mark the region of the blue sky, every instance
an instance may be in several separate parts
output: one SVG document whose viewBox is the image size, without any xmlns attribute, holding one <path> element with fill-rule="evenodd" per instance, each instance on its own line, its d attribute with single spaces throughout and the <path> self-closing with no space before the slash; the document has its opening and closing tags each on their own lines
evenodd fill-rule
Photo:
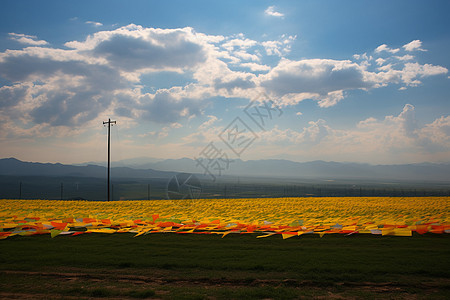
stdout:
<svg viewBox="0 0 450 300">
<path fill-rule="evenodd" d="M 174 158 L 201 156 L 210 144 L 231 158 L 250 159 L 271 159 L 350 161 L 378 164 L 450 161 L 450 85 L 449 72 L 450 26 L 448 1 L 155 1 L 6 1 L 0 2 L 0 157 L 16 157 L 22 160 L 70 163 L 105 160 L 106 130 L 101 123 L 111 117 L 118 124 L 112 128 L 113 160 L 137 157 Z M 245 107 L 261 109 L 267 102 L 283 113 L 266 118 L 264 128 L 259 127 L 245 112 Z M 229 130 L 234 129 L 241 133 L 241 142 L 255 136 L 242 152 L 233 148 Z M 238 116 L 241 123 L 234 123 Z"/>
</svg>

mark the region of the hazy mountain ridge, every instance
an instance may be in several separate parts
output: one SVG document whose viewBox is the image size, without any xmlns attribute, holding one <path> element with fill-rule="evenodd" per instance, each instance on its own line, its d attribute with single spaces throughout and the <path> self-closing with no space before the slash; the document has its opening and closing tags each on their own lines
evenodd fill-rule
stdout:
<svg viewBox="0 0 450 300">
<path fill-rule="evenodd" d="M 14 158 L 7 158 L 5 159 L 0 159 L 0 175 L 21 176 L 63 176 L 86 177 L 93 177 L 102 178 L 106 177 L 107 172 L 106 167 L 91 164 L 82 166 L 47 163 L 29 162 L 20 161 Z M 135 169 L 127 167 L 115 167 L 111 169 L 111 176 L 118 178 L 167 178 L 176 174 L 172 172 L 160 171 L 149 169 L 144 170 L 140 169 Z"/>
<path fill-rule="evenodd" d="M 450 182 L 450 163 L 428 163 L 385 165 L 374 165 L 362 163 L 342 162 L 328 162 L 319 160 L 308 162 L 294 162 L 289 160 L 275 159 L 243 161 L 239 159 L 235 159 L 229 164 L 228 169 L 222 170 L 222 175 L 258 177 L 276 177 L 330 179 L 373 179 L 382 180 L 386 179 L 395 180 L 436 181 Z M 180 159 L 169 159 L 152 163 L 152 162 L 143 163 L 139 168 L 150 168 L 163 171 L 185 172 L 192 173 L 204 173 L 204 170 L 198 165 L 196 161 L 188 158 L 182 158 Z M 221 164 L 224 169 L 226 164 Z"/>
<path fill-rule="evenodd" d="M 236 159 L 229 164 L 228 169 L 222 170 L 222 175 L 229 176 L 306 178 L 311 178 L 328 180 L 339 179 L 363 179 L 386 180 L 430 181 L 441 182 L 450 182 L 450 164 L 446 163 L 437 164 L 433 163 L 404 164 L 392 165 L 375 165 L 356 163 L 327 162 L 323 161 L 299 162 L 277 159 L 243 161 Z M 204 170 L 198 165 L 196 161 L 188 158 L 160 160 L 148 158 L 121 161 L 112 163 L 111 176 L 118 178 L 168 178 L 179 172 L 203 174 Z M 0 175 L 62 176 L 101 177 L 106 177 L 106 167 L 96 164 L 69 165 L 45 163 L 25 162 L 12 158 L 0 159 Z M 212 173 L 218 173 L 211 168 Z"/>
</svg>

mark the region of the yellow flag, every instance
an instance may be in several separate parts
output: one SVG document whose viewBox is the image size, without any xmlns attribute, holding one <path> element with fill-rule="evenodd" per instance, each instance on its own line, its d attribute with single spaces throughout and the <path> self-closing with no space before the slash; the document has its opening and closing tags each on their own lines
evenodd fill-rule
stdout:
<svg viewBox="0 0 450 300">
<path fill-rule="evenodd" d="M 112 229 L 105 228 L 101 229 L 94 229 L 88 230 L 85 232 L 96 233 L 104 233 L 111 234 L 116 232 L 116 230 Z"/>
<path fill-rule="evenodd" d="M 275 233 L 267 233 L 269 234 L 257 236 L 256 238 L 264 238 L 277 234 Z"/>
<path fill-rule="evenodd" d="M 286 239 L 296 236 L 296 234 L 285 234 L 283 233 L 282 235 L 283 239 Z"/>
<path fill-rule="evenodd" d="M 231 233 L 231 231 L 226 231 L 228 232 L 224 232 L 222 236 L 223 239 L 226 235 L 227 235 Z M 190 231 L 188 232 L 194 232 L 192 231 L 194 230 Z"/>
<path fill-rule="evenodd" d="M 394 234 L 392 235 L 399 236 L 412 236 L 412 232 L 411 229 L 407 228 L 395 228 L 394 230 Z"/>
<path fill-rule="evenodd" d="M 53 238 L 60 234 L 62 231 L 60 230 L 52 230 L 50 231 L 51 235 L 51 238 Z"/>
</svg>

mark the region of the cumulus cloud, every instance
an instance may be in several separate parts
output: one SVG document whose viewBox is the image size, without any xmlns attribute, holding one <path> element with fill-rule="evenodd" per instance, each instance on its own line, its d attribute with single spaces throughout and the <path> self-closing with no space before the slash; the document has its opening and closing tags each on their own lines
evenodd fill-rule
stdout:
<svg viewBox="0 0 450 300">
<path fill-rule="evenodd" d="M 264 145 L 271 144 L 279 144 L 285 146 L 297 147 L 300 146 L 306 149 L 310 149 L 326 142 L 331 137 L 336 134 L 336 130 L 332 129 L 325 120 L 319 119 L 316 121 L 310 121 L 300 132 L 289 128 L 287 129 L 281 129 L 277 126 L 267 131 L 257 133 L 261 138 L 260 144 Z"/>
<path fill-rule="evenodd" d="M 441 151 L 447 152 L 450 147 L 450 116 L 443 116 L 435 120 L 431 123 L 420 127 L 415 115 L 415 107 L 410 104 L 406 104 L 403 108 L 402 112 L 396 116 L 387 116 L 382 120 L 378 120 L 374 118 L 369 118 L 358 123 L 357 129 L 347 133 L 347 138 L 352 138 L 373 151 L 382 151 L 386 153 L 393 153 L 398 151 L 400 154 L 412 152 L 417 154 L 424 153 L 432 154 Z"/>
<path fill-rule="evenodd" d="M 222 44 L 222 47 L 228 50 L 228 51 L 232 51 L 236 49 L 247 49 L 257 45 L 257 42 L 244 37 L 243 35 L 238 35 L 239 38 L 236 38 L 229 40 Z"/>
<path fill-rule="evenodd" d="M 418 40 L 414 40 L 409 43 L 404 45 L 403 47 L 405 50 L 406 51 L 428 51 L 424 49 L 422 47 L 422 41 Z"/>
<path fill-rule="evenodd" d="M 276 11 L 276 10 L 275 6 L 270 6 L 265 10 L 265 14 L 270 16 L 279 17 L 284 17 L 284 14 Z"/>
<path fill-rule="evenodd" d="M 92 121 L 106 113 L 112 113 L 125 118 L 169 124 L 201 115 L 208 99 L 215 97 L 252 99 L 263 91 L 278 101 L 281 106 L 293 105 L 306 99 L 313 99 L 322 107 L 330 107 L 343 100 L 348 92 L 355 89 L 366 90 L 397 84 L 404 88 L 419 85 L 424 78 L 448 73 L 447 69 L 441 66 L 418 63 L 409 51 L 421 49 L 421 42 L 416 40 L 399 49 L 393 49 L 383 43 L 373 53 L 355 54 L 353 60 L 313 59 L 285 59 L 296 37 L 283 35 L 277 40 L 256 41 L 248 38 L 242 33 L 230 36 L 217 36 L 200 33 L 189 27 L 172 29 L 150 28 L 131 24 L 112 30 L 98 31 L 79 41 L 67 41 L 62 48 L 48 47 L 47 42 L 39 40 L 35 36 L 11 33 L 9 37 L 27 45 L 21 49 L 0 51 L 0 77 L 11 83 L 0 88 L 0 117 L 7 118 L 12 115 L 21 115 L 22 128 L 33 128 L 68 127 L 75 128 Z M 148 88 L 142 79 L 145 74 L 158 72 L 177 73 L 188 79 L 184 84 L 154 89 L 150 94 Z"/>
<path fill-rule="evenodd" d="M 377 65 L 381 66 L 382 65 L 386 62 L 386 59 L 381 58 L 377 58 L 376 61 Z"/>
<path fill-rule="evenodd" d="M 450 116 L 442 116 L 431 123 L 424 126 L 417 134 L 420 140 L 420 145 L 433 151 L 431 152 L 444 151 L 448 151 L 450 144 Z"/>
<path fill-rule="evenodd" d="M 195 86 L 192 96 L 197 95 L 195 97 L 201 98 L 205 95 L 212 95 L 226 97 L 238 97 L 249 98 L 248 90 L 256 90 L 256 85 L 255 81 L 256 75 L 250 72 L 234 71 L 231 70 L 227 63 L 217 59 L 208 59 L 207 62 L 198 67 L 194 73 L 193 76 L 202 87 Z"/>
<path fill-rule="evenodd" d="M 324 120 L 311 121 L 302 130 L 298 131 L 291 129 L 281 129 L 277 127 L 265 132 L 257 133 L 262 137 L 260 152 L 266 145 L 280 144 L 283 151 L 277 150 L 281 155 L 293 155 L 297 157 L 301 156 L 308 160 L 321 159 L 360 161 L 374 160 L 379 163 L 395 163 L 404 162 L 432 160 L 437 157 L 444 158 L 450 154 L 450 116 L 443 116 L 424 126 L 419 126 L 415 114 L 415 107 L 410 104 L 406 104 L 398 115 L 388 115 L 381 119 L 370 117 L 357 123 L 355 127 L 345 129 L 333 128 Z"/>
<path fill-rule="evenodd" d="M 266 41 L 262 42 L 262 46 L 263 46 L 265 50 L 267 55 L 276 55 L 282 57 L 289 53 L 290 51 L 292 42 L 296 40 L 296 36 L 287 36 L 283 35 L 279 40 Z"/>
<path fill-rule="evenodd" d="M 29 51 L 23 51 L 3 56 L 0 62 L 0 74 L 3 78 L 17 83 L 9 87 L 17 89 L 18 85 L 22 88 L 22 92 L 16 95 L 13 101 L 34 123 L 40 124 L 44 123 L 56 126 L 65 125 L 69 126 L 78 125 L 95 118 L 108 107 L 115 89 L 128 88 L 129 84 L 121 77 L 118 71 L 104 65 L 92 64 L 74 59 L 62 61 L 48 57 L 39 57 L 31 55 Z"/>
<path fill-rule="evenodd" d="M 422 83 L 420 79 L 431 76 L 447 74 L 449 70 L 444 67 L 427 64 L 422 65 L 416 62 L 409 62 L 400 65 L 396 64 L 388 64 L 378 68 L 378 72 L 367 73 L 367 77 L 370 78 L 378 84 L 375 87 L 387 86 L 385 85 L 402 83 L 408 86 L 416 86 Z"/>
<path fill-rule="evenodd" d="M 88 55 L 97 56 L 105 59 L 107 63 L 121 70 L 129 72 L 146 69 L 157 70 L 170 70 L 187 68 L 192 67 L 206 60 L 206 43 L 202 41 L 202 35 L 198 39 L 191 28 L 169 29 L 144 28 L 144 27 L 132 24 L 112 31 L 100 31 L 89 37 L 83 42 L 74 41 L 65 43 L 66 46 L 83 52 Z"/>
<path fill-rule="evenodd" d="M 319 143 L 325 138 L 329 135 L 332 130 L 328 125 L 327 125 L 325 120 L 320 119 L 317 121 L 311 121 L 309 122 L 309 126 L 304 128 L 303 132 L 299 133 L 298 139 L 300 143 L 317 144 Z"/>
<path fill-rule="evenodd" d="M 195 99 L 183 98 L 176 98 L 168 90 L 159 92 L 154 95 L 148 94 L 144 95 L 140 98 L 137 106 L 136 106 L 138 115 L 140 119 L 164 124 L 176 122 L 184 118 L 188 118 L 193 116 L 200 115 L 202 108 L 205 104 L 203 101 Z"/>
<path fill-rule="evenodd" d="M 396 48 L 397 49 L 392 49 L 387 46 L 386 44 L 383 44 L 379 46 L 375 49 L 375 53 L 386 52 L 392 53 L 396 53 L 400 51 L 400 49 Z"/>
<path fill-rule="evenodd" d="M 422 83 L 415 78 L 421 78 L 436 75 L 445 74 L 449 71 L 445 68 L 440 66 L 436 66 L 428 64 L 421 65 L 417 63 L 407 63 L 402 71 L 402 78 L 404 82 L 410 85 L 416 85 Z"/>
<path fill-rule="evenodd" d="M 268 71 L 272 68 L 271 67 L 267 65 L 263 65 L 255 63 L 243 63 L 239 65 L 242 67 L 249 68 L 250 70 L 255 72 L 260 71 Z"/>
<path fill-rule="evenodd" d="M 395 53 L 399 54 L 400 48 L 392 49 L 384 44 L 374 50 L 374 56 L 366 54 L 356 54 L 352 57 L 357 61 L 347 60 L 313 59 L 295 60 L 283 59 L 266 74 L 259 75 L 256 81 L 260 87 L 265 88 L 265 92 L 280 99 L 282 105 L 291 105 L 307 99 L 316 100 L 321 107 L 329 107 L 335 105 L 344 98 L 347 92 L 355 89 L 366 90 L 383 87 L 394 84 L 403 85 L 398 88 L 404 89 L 422 84 L 422 79 L 427 77 L 445 74 L 449 72 L 445 67 L 428 64 L 421 64 L 414 61 L 415 57 L 409 54 L 399 55 L 392 55 Z"/>
<path fill-rule="evenodd" d="M 23 34 L 13 33 L 9 33 L 10 39 L 14 40 L 20 43 L 25 44 L 36 46 L 41 46 L 46 45 L 49 43 L 47 41 L 43 40 L 38 40 L 36 36 Z"/>
<path fill-rule="evenodd" d="M 298 100 L 303 100 L 302 95 L 312 96 L 322 101 L 320 105 L 326 107 L 336 104 L 343 96 L 343 90 L 354 89 L 366 89 L 371 87 L 375 84 L 365 77 L 365 73 L 363 68 L 357 64 L 350 61 L 344 61 L 317 59 L 294 61 L 284 59 L 267 74 L 259 76 L 260 85 L 272 94 L 279 96 L 295 94 L 299 96 Z"/>
<path fill-rule="evenodd" d="M 405 55 L 401 56 L 393 56 L 397 59 L 402 61 L 406 61 L 414 59 L 414 56 L 410 55 Z"/>
<path fill-rule="evenodd" d="M 27 96 L 29 85 L 25 84 L 17 84 L 10 86 L 6 86 L 0 87 L 0 110 L 4 110 L 7 108 L 16 106 L 18 103 L 17 99 L 25 99 Z"/>
<path fill-rule="evenodd" d="M 233 90 L 238 89 L 248 89 L 256 87 L 256 84 L 251 79 L 255 76 L 251 74 L 241 73 L 232 73 L 228 75 L 230 76 L 225 76 L 222 78 L 216 78 L 214 82 L 214 87 L 219 90 L 222 89 L 227 90 L 230 94 Z"/>
<path fill-rule="evenodd" d="M 234 64 L 239 64 L 243 61 L 250 61 L 259 62 L 261 58 L 261 54 L 259 50 L 260 43 L 254 40 L 249 39 L 244 36 L 245 35 L 241 33 L 239 34 L 224 38 L 221 42 L 218 49 L 221 49 L 218 51 L 214 51 L 213 56 L 221 58 L 226 60 Z"/>
<path fill-rule="evenodd" d="M 204 63 L 209 50 L 208 37 L 202 34 L 198 36 L 189 28 L 176 30 L 162 30 L 130 25 L 116 30 L 99 32 L 80 42 L 75 41 L 66 43 L 70 50 L 39 47 L 28 47 L 21 50 L 7 50 L 0 54 L 0 76 L 16 84 L 2 87 L 0 93 L 4 95 L 1 105 L 0 114 L 5 113 L 7 107 L 20 107 L 21 112 L 36 124 L 46 124 L 52 126 L 77 126 L 97 118 L 100 113 L 113 109 L 121 116 L 140 117 L 159 122 L 171 122 L 185 116 L 189 117 L 199 112 L 198 100 L 189 99 L 189 95 L 180 100 L 166 93 L 142 94 L 138 91 L 139 77 L 144 72 L 159 70 L 176 70 L 193 69 L 199 64 Z M 125 94 L 133 97 L 124 97 Z"/>
</svg>

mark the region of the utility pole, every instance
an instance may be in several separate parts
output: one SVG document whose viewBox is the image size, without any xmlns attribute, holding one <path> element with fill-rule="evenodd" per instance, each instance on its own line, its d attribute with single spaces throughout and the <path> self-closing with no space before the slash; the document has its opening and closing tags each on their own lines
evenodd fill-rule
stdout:
<svg viewBox="0 0 450 300">
<path fill-rule="evenodd" d="M 116 121 L 111 121 L 110 117 L 109 119 L 106 123 L 104 120 L 103 125 L 109 124 L 108 125 L 108 158 L 107 177 L 107 193 L 108 201 L 110 201 L 110 128 L 112 124 L 116 124 Z"/>
</svg>

